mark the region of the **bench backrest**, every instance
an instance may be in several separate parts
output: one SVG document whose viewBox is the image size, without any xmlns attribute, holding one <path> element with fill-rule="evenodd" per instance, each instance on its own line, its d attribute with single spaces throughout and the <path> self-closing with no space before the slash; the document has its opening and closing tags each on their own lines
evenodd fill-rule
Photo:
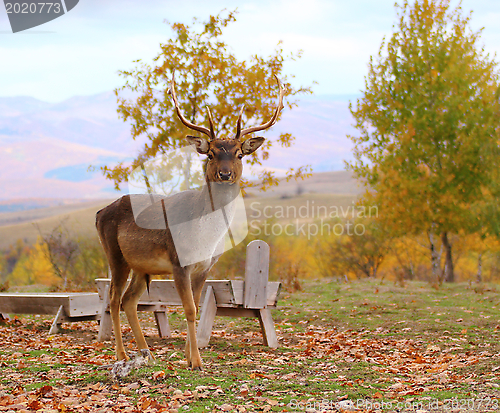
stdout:
<svg viewBox="0 0 500 413">
<path fill-rule="evenodd" d="M 244 296 L 244 300 L 243 304 L 244 308 L 265 308 L 267 305 L 267 293 L 269 270 L 269 247 L 267 243 L 261 240 L 254 240 L 247 245 L 246 255 Z"/>
</svg>

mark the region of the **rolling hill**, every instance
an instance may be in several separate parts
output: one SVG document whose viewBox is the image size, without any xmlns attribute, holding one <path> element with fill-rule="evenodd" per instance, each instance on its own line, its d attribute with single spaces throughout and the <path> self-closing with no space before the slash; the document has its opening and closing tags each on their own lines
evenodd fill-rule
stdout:
<svg viewBox="0 0 500 413">
<path fill-rule="evenodd" d="M 305 219 L 314 219 L 314 208 L 321 206 L 329 207 L 336 206 L 346 208 L 352 206 L 353 202 L 363 190 L 347 171 L 318 173 L 314 174 L 306 180 L 297 182 L 285 182 L 271 191 L 263 192 L 252 192 L 245 198 L 248 220 L 256 219 L 255 214 L 258 210 L 262 211 L 266 206 L 270 206 L 270 211 L 275 211 L 283 206 L 295 211 L 304 206 L 311 215 Z M 95 222 L 95 213 L 112 200 L 101 200 L 78 202 L 62 205 L 56 205 L 38 209 L 33 209 L 25 211 L 0 213 L 0 250 L 4 250 L 21 238 L 28 243 L 35 243 L 40 231 L 45 234 L 50 232 L 62 222 L 74 236 L 96 237 Z M 290 220 L 295 218 L 292 213 L 289 217 L 283 217 Z M 263 214 L 260 219 L 264 218 Z"/>
</svg>

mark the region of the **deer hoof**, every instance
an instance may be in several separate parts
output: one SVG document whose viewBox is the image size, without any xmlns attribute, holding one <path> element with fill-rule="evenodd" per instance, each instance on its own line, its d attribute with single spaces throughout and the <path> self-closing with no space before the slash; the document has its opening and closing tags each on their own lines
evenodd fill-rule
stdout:
<svg viewBox="0 0 500 413">
<path fill-rule="evenodd" d="M 122 361 L 126 362 L 127 361 L 130 359 L 128 355 L 125 353 L 121 354 L 120 353 L 117 357 L 117 362 Z"/>
<path fill-rule="evenodd" d="M 201 366 L 198 366 L 194 367 L 193 365 L 192 370 L 195 371 L 201 371 L 203 370 Z"/>
</svg>

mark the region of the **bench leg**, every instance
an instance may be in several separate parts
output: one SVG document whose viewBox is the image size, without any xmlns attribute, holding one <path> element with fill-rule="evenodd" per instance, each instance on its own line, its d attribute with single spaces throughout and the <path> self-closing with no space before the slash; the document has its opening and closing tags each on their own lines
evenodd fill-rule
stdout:
<svg viewBox="0 0 500 413">
<path fill-rule="evenodd" d="M 59 326 L 62 322 L 64 317 L 64 307 L 61 305 L 58 310 L 58 311 L 49 331 L 49 335 L 56 334 L 58 333 L 59 329 L 58 324 Z"/>
<path fill-rule="evenodd" d="M 168 319 L 167 312 L 166 310 L 164 311 L 155 311 L 154 314 L 158 331 L 160 338 L 171 338 L 171 333 L 169 324 Z"/>
<path fill-rule="evenodd" d="M 197 336 L 198 348 L 206 347 L 208 345 L 210 338 L 217 310 L 215 295 L 212 286 L 208 286 L 206 291 L 201 310 L 200 320 L 198 326 Z"/>
<path fill-rule="evenodd" d="M 263 336 L 264 341 L 264 345 L 273 348 L 278 348 L 279 346 L 273 320 L 271 314 L 270 310 L 266 308 L 262 309 L 259 309 L 259 314 L 258 316 Z"/>
<path fill-rule="evenodd" d="M 109 310 L 109 285 L 107 285 L 104 292 L 104 296 L 101 309 L 101 316 L 99 326 L 99 330 L 97 340 L 100 341 L 106 341 L 111 339 L 112 331 L 112 322 Z"/>
</svg>

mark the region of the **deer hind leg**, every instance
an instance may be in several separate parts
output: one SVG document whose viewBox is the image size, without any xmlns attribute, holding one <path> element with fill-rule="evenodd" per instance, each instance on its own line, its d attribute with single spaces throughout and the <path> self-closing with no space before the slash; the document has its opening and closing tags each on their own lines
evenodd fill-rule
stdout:
<svg viewBox="0 0 500 413">
<path fill-rule="evenodd" d="M 201 370 L 202 366 L 201 359 L 197 345 L 196 334 L 196 308 L 190 280 L 190 273 L 183 268 L 178 267 L 174 269 L 174 279 L 177 291 L 181 299 L 187 322 L 187 334 L 186 349 L 185 353 L 188 367 L 191 367 L 195 370 Z"/>
<path fill-rule="evenodd" d="M 144 273 L 133 271 L 131 281 L 122 299 L 122 306 L 125 312 L 139 350 L 148 349 L 148 346 L 145 340 L 137 315 L 137 306 L 140 298 L 146 289 L 147 285 L 147 279 L 148 275 Z"/>
<path fill-rule="evenodd" d="M 110 261 L 111 276 L 110 289 L 109 293 L 110 297 L 110 313 L 112 321 L 115 339 L 116 354 L 118 360 L 124 360 L 129 359 L 124 348 L 121 330 L 120 317 L 120 309 L 121 299 L 130 269 L 125 263 L 117 264 Z"/>
</svg>

